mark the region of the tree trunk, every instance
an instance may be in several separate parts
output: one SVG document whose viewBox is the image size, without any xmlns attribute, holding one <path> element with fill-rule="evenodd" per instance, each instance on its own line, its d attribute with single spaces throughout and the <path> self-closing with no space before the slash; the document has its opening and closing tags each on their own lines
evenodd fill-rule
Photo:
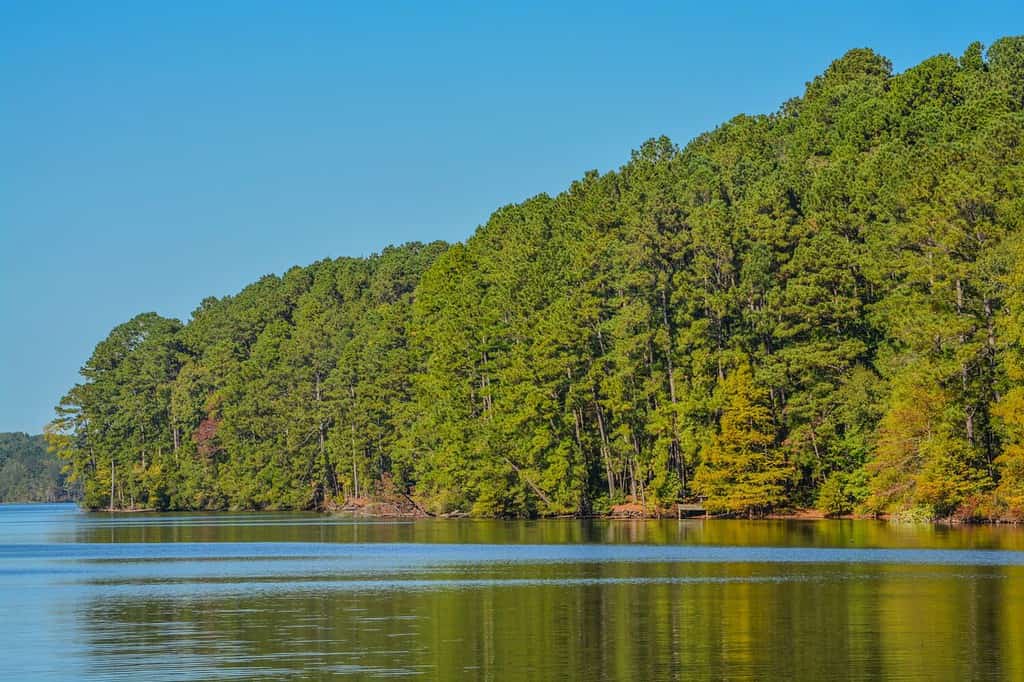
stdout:
<svg viewBox="0 0 1024 682">
<path fill-rule="evenodd" d="M 972 447 L 975 445 L 974 430 L 974 411 L 971 406 L 965 404 L 964 411 L 965 429 L 968 442 Z M 963 315 L 964 293 L 962 280 L 958 278 L 955 283 L 956 289 L 956 305 L 958 317 Z M 964 402 L 967 403 L 968 399 L 967 395 L 968 383 L 968 368 L 965 362 L 961 367 L 961 380 Z M 961 333 L 958 338 L 961 347 L 965 345 L 966 341 L 965 335 Z"/>
<path fill-rule="evenodd" d="M 597 400 L 596 386 L 594 389 L 594 404 L 598 422 L 601 445 L 600 447 L 606 470 L 608 490 L 610 499 L 615 497 L 616 492 L 616 484 L 614 471 L 606 432 L 604 424 L 603 411 Z"/>
<path fill-rule="evenodd" d="M 356 447 L 355 438 L 355 426 L 353 421 L 351 424 L 351 436 L 353 480 L 354 494 L 355 497 L 359 497 L 359 485 L 357 465 Z"/>
</svg>

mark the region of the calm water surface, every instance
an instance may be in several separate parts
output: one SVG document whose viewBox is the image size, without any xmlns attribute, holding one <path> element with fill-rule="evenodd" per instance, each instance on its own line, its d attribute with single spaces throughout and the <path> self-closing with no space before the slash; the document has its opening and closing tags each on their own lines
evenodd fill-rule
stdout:
<svg viewBox="0 0 1024 682">
<path fill-rule="evenodd" d="M 0 678 L 14 680 L 121 679 L 173 680 L 386 678 L 531 680 L 697 680 L 990 679 L 1024 680 L 1024 529 L 1001 527 L 954 528 L 843 521 L 372 521 L 308 514 L 85 514 L 70 505 L 0 505 Z"/>
</svg>

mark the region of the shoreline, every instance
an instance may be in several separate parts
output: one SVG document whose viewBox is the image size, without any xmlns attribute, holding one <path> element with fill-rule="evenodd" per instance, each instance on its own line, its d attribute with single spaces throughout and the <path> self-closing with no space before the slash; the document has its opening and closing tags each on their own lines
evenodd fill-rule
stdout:
<svg viewBox="0 0 1024 682">
<path fill-rule="evenodd" d="M 75 504 L 81 511 L 91 514 L 198 514 L 221 513 L 252 514 L 285 513 L 308 513 L 330 516 L 350 515 L 359 518 L 385 520 L 456 520 L 463 519 L 492 521 L 497 520 L 548 521 L 563 520 L 649 521 L 875 521 L 896 524 L 947 526 L 1018 526 L 1023 522 L 1013 519 L 971 519 L 943 518 L 927 520 L 901 519 L 898 515 L 882 514 L 876 516 L 852 514 L 830 515 L 814 508 L 798 508 L 751 516 L 732 514 L 679 513 L 672 510 L 664 510 L 660 513 L 645 513 L 631 505 L 619 505 L 607 514 L 576 515 L 575 514 L 527 517 L 475 516 L 459 511 L 433 515 L 419 506 L 399 505 L 389 501 L 359 499 L 345 504 L 318 509 L 282 509 L 160 510 L 149 508 L 117 509 L 87 509 L 73 501 L 55 502 L 23 502 L 10 504 Z"/>
</svg>

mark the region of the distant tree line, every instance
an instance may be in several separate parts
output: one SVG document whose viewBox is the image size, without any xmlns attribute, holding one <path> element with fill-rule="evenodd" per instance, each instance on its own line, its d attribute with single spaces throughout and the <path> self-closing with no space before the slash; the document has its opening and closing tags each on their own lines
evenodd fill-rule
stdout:
<svg viewBox="0 0 1024 682">
<path fill-rule="evenodd" d="M 42 435 L 29 436 L 25 433 L 16 432 L 11 433 L 0 433 L 0 503 L 31 502 L 59 502 L 73 500 L 76 495 L 75 486 L 68 484 L 62 471 L 63 463 L 48 450 Z"/>
<path fill-rule="evenodd" d="M 894 513 L 923 517 L 996 518 L 1024 515 L 1024 37 L 970 45 L 960 58 L 942 54 L 894 76 L 889 61 L 867 49 L 851 50 L 771 116 L 739 116 L 680 149 L 664 138 L 646 142 L 617 173 L 588 173 L 555 198 L 543 195 L 500 209 L 463 244 L 408 244 L 365 259 L 340 258 L 264 278 L 232 297 L 204 300 L 187 324 L 145 313 L 114 329 L 82 369 L 83 381 L 64 396 L 48 437 L 84 488 L 86 506 L 173 509 L 309 509 L 396 488 L 430 510 L 518 516 L 600 513 L 627 499 L 654 513 L 682 500 L 700 499 L 712 513 L 760 514 L 779 508 L 816 505 L 831 513 Z"/>
</svg>

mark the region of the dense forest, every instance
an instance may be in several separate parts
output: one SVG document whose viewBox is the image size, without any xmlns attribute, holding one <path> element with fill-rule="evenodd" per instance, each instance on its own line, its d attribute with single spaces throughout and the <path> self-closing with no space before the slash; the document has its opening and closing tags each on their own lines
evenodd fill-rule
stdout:
<svg viewBox="0 0 1024 682">
<path fill-rule="evenodd" d="M 11 433 L 0 433 L 0 503 L 25 502 L 58 502 L 72 500 L 76 494 L 75 486 L 66 485 L 66 477 L 62 472 L 63 464 L 54 454 L 48 451 L 43 436 L 15 432 Z"/>
<path fill-rule="evenodd" d="M 795 507 L 919 518 L 994 519 L 1024 516 L 1024 36 L 969 46 L 962 56 L 939 55 L 896 75 L 888 60 L 865 48 L 850 51 L 772 115 L 740 115 L 680 149 L 665 138 L 648 141 L 616 173 L 589 172 L 556 197 L 542 195 L 500 209 L 463 244 L 406 244 L 367 258 L 327 260 L 261 279 L 234 296 L 204 300 L 186 324 L 147 312 L 113 329 L 81 370 L 83 380 L 63 398 L 47 434 L 92 508 L 221 509 L 310 509 L 398 491 L 430 513 L 522 516 L 602 513 L 627 500 L 654 515 L 681 501 L 700 501 L 713 514 L 757 514 Z"/>
</svg>

